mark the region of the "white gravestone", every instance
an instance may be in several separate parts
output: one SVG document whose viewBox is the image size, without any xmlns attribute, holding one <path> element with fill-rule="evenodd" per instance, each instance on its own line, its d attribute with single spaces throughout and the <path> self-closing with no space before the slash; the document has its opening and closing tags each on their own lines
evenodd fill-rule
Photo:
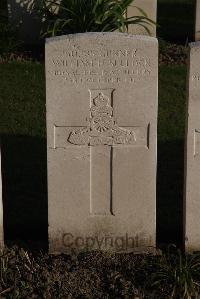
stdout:
<svg viewBox="0 0 200 299">
<path fill-rule="evenodd" d="M 200 40 L 200 0 L 196 0 L 196 15 L 195 30 L 195 40 L 198 41 Z"/>
<path fill-rule="evenodd" d="M 147 246 L 155 246 L 156 164 L 157 108 L 157 68 L 158 52 L 157 39 L 148 37 L 136 36 L 119 33 L 85 33 L 46 39 L 46 81 L 48 169 L 49 236 L 50 253 L 66 252 L 70 249 L 90 250 L 95 249 L 122 250 L 137 249 Z"/>
<path fill-rule="evenodd" d="M 186 250 L 192 252 L 200 249 L 200 185 L 199 181 L 200 175 L 200 106 L 200 42 L 190 43 L 190 54 L 189 59 L 188 80 L 188 113 L 186 131 L 185 163 L 185 214 L 186 218 L 185 231 L 185 236 L 186 240 L 185 242 Z"/>
<path fill-rule="evenodd" d="M 156 23 L 157 19 L 157 0 L 134 0 L 132 4 L 132 5 L 129 6 L 127 10 L 127 17 L 138 16 L 142 16 L 141 12 L 135 7 L 138 7 L 144 11 L 147 15 L 147 17 Z M 128 29 L 129 34 L 148 35 L 148 32 L 142 26 L 138 25 L 130 25 L 129 24 Z M 151 34 L 151 36 L 156 36 L 156 25 L 153 24 L 149 25 L 143 24 L 147 26 Z"/>
</svg>

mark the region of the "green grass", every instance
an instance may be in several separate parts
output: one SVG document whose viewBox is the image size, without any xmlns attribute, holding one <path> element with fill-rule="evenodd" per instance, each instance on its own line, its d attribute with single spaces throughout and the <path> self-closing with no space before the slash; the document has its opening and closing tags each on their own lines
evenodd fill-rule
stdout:
<svg viewBox="0 0 200 299">
<path fill-rule="evenodd" d="M 44 64 L 30 62 L 24 63 L 14 62 L 0 64 L 0 100 L 1 110 L 0 133 L 2 137 L 2 148 L 5 224 L 5 235 L 7 239 L 36 239 L 47 240 L 47 207 L 46 154 L 45 103 L 45 87 Z M 183 147 L 185 116 L 185 92 L 186 66 L 161 66 L 159 72 L 159 108 L 158 131 L 158 157 L 157 220 L 158 242 L 181 242 L 182 226 L 182 201 L 183 179 Z"/>
<path fill-rule="evenodd" d="M 159 108 L 158 131 L 158 140 L 160 141 L 179 140 L 184 138 L 185 122 L 184 124 L 185 116 L 185 94 L 186 72 L 186 65 L 181 65 L 183 66 L 177 65 L 179 66 L 160 66 L 159 73 Z"/>
<path fill-rule="evenodd" d="M 44 137 L 45 135 L 45 93 L 44 70 L 44 66 L 39 63 L 33 63 L 29 62 L 25 63 L 20 63 L 15 62 L 11 63 L 0 64 L 0 78 L 2 78 L 0 84 L 0 102 L 3 106 L 3 110 L 1 113 L 1 121 L 0 128 L 1 134 L 8 134 Z"/>
</svg>

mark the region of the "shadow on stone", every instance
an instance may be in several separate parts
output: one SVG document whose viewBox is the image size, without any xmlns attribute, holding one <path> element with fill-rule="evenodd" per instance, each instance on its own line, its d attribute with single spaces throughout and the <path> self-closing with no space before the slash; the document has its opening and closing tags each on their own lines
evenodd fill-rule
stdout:
<svg viewBox="0 0 200 299">
<path fill-rule="evenodd" d="M 175 244 L 180 247 L 184 246 L 183 245 L 183 191 L 184 169 L 184 140 L 179 141 L 161 142 L 158 143 L 158 159 L 157 182 L 157 242 L 158 246 L 161 244 L 167 244 L 171 243 Z"/>
<path fill-rule="evenodd" d="M 2 160 L 3 196 L 4 212 L 4 228 L 6 243 L 22 245 L 26 247 L 48 249 L 48 214 L 47 191 L 47 175 L 46 140 L 41 138 L 24 136 L 4 135 L 1 140 Z M 182 246 L 183 244 L 182 236 L 183 218 L 183 191 L 184 157 L 184 141 L 175 141 L 173 142 L 159 142 L 158 147 L 157 196 L 157 245 L 172 243 Z"/>
<path fill-rule="evenodd" d="M 4 231 L 6 243 L 9 244 L 11 240 L 12 243 L 27 246 L 33 248 L 38 246 L 42 248 L 46 249 L 48 245 L 48 216 L 47 193 L 47 177 L 46 140 L 41 138 L 24 136 L 4 135 L 1 140 L 2 146 L 2 169 L 3 191 L 4 217 Z"/>
</svg>

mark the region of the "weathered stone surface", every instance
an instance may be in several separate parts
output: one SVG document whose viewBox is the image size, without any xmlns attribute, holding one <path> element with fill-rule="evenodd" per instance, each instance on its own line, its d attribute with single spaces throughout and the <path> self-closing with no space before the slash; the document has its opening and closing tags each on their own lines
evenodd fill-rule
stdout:
<svg viewBox="0 0 200 299">
<path fill-rule="evenodd" d="M 1 149 L 0 151 L 0 247 L 3 247 L 4 243 L 3 224 L 3 206 L 2 191 L 2 182 L 1 167 Z"/>
<path fill-rule="evenodd" d="M 156 168 L 157 104 L 157 71 L 158 49 L 157 42 L 155 38 L 116 33 L 85 33 L 46 39 L 46 80 L 47 114 L 48 180 L 49 230 L 50 253 L 66 252 L 74 248 L 81 250 L 102 249 L 127 251 L 134 248 L 136 251 L 145 246 L 155 246 Z"/>
<path fill-rule="evenodd" d="M 127 16 L 129 17 L 134 16 L 138 16 L 142 15 L 138 10 L 136 7 L 138 7 L 142 9 L 152 21 L 156 22 L 157 20 L 157 0 L 134 0 L 132 5 L 127 9 Z M 129 25 L 128 30 L 129 33 L 132 34 L 144 35 L 148 35 L 147 31 L 142 27 L 138 25 Z M 147 24 L 147 26 L 151 33 L 151 36 L 156 36 L 156 25 L 151 24 L 153 25 L 149 26 Z"/>
<path fill-rule="evenodd" d="M 196 0 L 196 17 L 195 32 L 195 40 L 198 41 L 200 40 L 200 0 Z"/>
<path fill-rule="evenodd" d="M 185 155 L 185 217 L 186 215 L 185 234 L 186 240 L 185 245 L 187 251 L 193 251 L 200 250 L 200 232 L 199 228 L 200 222 L 200 202 L 199 198 L 200 192 L 200 186 L 199 182 L 200 174 L 200 120 L 199 116 L 200 112 L 200 42 L 190 43 L 190 51 L 188 73 L 188 104 L 187 119 L 186 132 Z"/>
</svg>

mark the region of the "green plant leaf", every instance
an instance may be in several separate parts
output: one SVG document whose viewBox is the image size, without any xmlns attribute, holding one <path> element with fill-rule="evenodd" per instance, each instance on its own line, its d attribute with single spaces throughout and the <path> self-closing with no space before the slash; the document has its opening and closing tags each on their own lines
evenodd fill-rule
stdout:
<svg viewBox="0 0 200 299">
<path fill-rule="evenodd" d="M 144 11 L 138 7 L 136 7 L 142 16 L 134 16 L 127 18 L 126 13 L 127 7 L 133 4 L 133 0 L 61 0 L 60 4 L 57 0 L 42 0 L 38 10 L 45 20 L 43 32 L 43 36 L 53 36 L 63 34 L 81 32 L 98 31 L 96 32 L 109 31 L 113 31 L 117 30 L 121 32 L 126 32 L 129 24 L 136 25 L 141 25 L 145 29 L 148 34 L 150 34 L 149 26 L 156 23 L 149 19 Z"/>
</svg>

